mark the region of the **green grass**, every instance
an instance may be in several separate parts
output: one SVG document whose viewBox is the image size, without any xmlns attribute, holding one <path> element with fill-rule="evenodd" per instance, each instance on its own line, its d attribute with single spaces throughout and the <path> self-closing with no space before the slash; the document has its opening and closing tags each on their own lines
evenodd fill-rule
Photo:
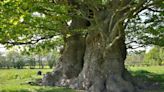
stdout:
<svg viewBox="0 0 164 92">
<path fill-rule="evenodd" d="M 33 86 L 26 84 L 26 83 L 30 81 L 35 81 L 33 80 L 41 78 L 44 76 L 39 76 L 37 75 L 37 71 L 41 70 L 44 74 L 47 72 L 53 71 L 50 69 L 0 69 L 0 92 L 74 92 L 76 91 L 68 88 L 56 87 L 34 86 Z M 163 92 L 164 88 L 164 66 L 152 66 L 148 67 L 128 67 L 128 69 L 132 74 L 133 76 L 141 78 L 145 81 L 153 82 L 153 83 L 157 82 L 161 84 L 161 88 L 162 89 L 153 91 L 154 90 L 144 91 L 147 92 Z"/>
<path fill-rule="evenodd" d="M 143 80 L 143 82 L 146 81 L 144 82 L 148 82 L 152 84 L 156 84 L 160 85 L 159 89 L 157 90 L 150 90 L 147 92 L 164 92 L 164 66 L 150 66 L 148 67 L 128 67 L 128 69 L 131 73 L 132 75 Z"/>
<path fill-rule="evenodd" d="M 140 77 L 146 80 L 154 82 L 159 82 L 163 83 L 164 81 L 164 66 L 151 66 L 147 67 L 128 67 L 128 69 L 132 74 L 133 76 Z"/>
<path fill-rule="evenodd" d="M 74 90 L 66 88 L 58 87 L 53 87 L 37 86 L 32 86 L 27 84 L 27 82 L 31 81 L 35 81 L 33 80 L 41 78 L 44 76 L 39 76 L 37 75 L 37 71 L 41 70 L 45 75 L 45 73 L 53 70 L 49 69 L 4 69 L 0 69 L 0 92 L 75 92 Z"/>
<path fill-rule="evenodd" d="M 147 71 L 153 73 L 160 74 L 164 74 L 164 66 L 155 66 L 141 67 L 137 66 L 135 67 L 128 67 L 129 70 L 134 71 L 138 71 L 142 70 Z"/>
</svg>

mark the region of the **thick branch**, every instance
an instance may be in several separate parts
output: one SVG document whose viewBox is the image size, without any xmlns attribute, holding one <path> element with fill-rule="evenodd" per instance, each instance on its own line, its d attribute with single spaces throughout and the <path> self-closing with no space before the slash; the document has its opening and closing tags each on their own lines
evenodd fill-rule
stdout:
<svg viewBox="0 0 164 92">
<path fill-rule="evenodd" d="M 15 41 L 0 41 L 1 44 L 5 44 L 16 45 L 22 45 L 35 44 L 39 42 L 39 41 L 43 41 L 44 40 L 53 38 L 55 36 L 44 36 L 46 37 L 41 37 L 37 39 L 32 39 L 32 37 L 30 41 L 23 42 Z"/>
<path fill-rule="evenodd" d="M 145 45 L 141 45 L 135 46 L 136 47 L 129 45 L 131 46 L 127 46 L 127 49 L 136 49 L 140 48 L 145 47 Z"/>
<path fill-rule="evenodd" d="M 164 12 L 164 10 L 160 10 L 151 8 L 148 8 L 149 11 L 158 12 Z"/>
<path fill-rule="evenodd" d="M 131 41 L 125 44 L 128 45 L 134 43 L 139 43 L 136 41 Z"/>
</svg>

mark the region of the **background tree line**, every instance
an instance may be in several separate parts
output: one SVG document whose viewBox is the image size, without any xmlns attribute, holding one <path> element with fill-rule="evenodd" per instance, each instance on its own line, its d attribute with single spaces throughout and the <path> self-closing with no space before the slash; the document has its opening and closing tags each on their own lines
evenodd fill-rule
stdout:
<svg viewBox="0 0 164 92">
<path fill-rule="evenodd" d="M 47 65 L 49 68 L 53 68 L 54 64 L 56 64 L 59 57 L 59 52 L 55 51 L 57 50 L 50 50 L 47 53 L 45 49 L 41 51 L 41 53 L 27 52 L 20 52 L 20 53 L 15 50 L 11 49 L 13 50 L 8 50 L 6 54 L 5 55 L 1 53 L 0 56 L 0 68 L 15 68 L 19 69 L 28 68 L 32 69 L 39 68 L 47 68 Z M 128 55 L 125 63 L 129 66 L 147 66 L 160 65 L 164 65 L 164 49 L 163 47 L 155 46 L 148 52 L 146 54 L 145 51 L 137 52 L 133 52 Z"/>
<path fill-rule="evenodd" d="M 147 66 L 160 65 L 164 65 L 164 48 L 163 47 L 155 46 L 148 52 L 146 54 L 144 50 L 144 52 L 136 53 L 135 52 L 131 53 L 127 56 L 126 63 L 126 65 L 135 66 L 135 65 L 142 66 Z"/>
<path fill-rule="evenodd" d="M 33 69 L 38 68 L 45 68 L 50 67 L 48 68 L 53 68 L 54 64 L 57 63 L 57 60 L 59 56 L 58 52 L 54 50 L 48 51 L 50 52 L 46 52 L 43 50 L 39 53 L 41 54 L 39 54 L 32 52 L 19 52 L 15 50 L 11 49 L 13 50 L 9 50 L 4 54 L 1 53 L 0 56 L 0 68 L 9 68 L 7 69 L 14 68 L 20 69 L 27 68 Z"/>
</svg>

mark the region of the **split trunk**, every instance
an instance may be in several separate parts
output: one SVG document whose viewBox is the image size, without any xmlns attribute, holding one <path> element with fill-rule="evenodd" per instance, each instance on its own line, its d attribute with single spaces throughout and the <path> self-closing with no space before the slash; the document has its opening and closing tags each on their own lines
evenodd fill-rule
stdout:
<svg viewBox="0 0 164 92">
<path fill-rule="evenodd" d="M 126 51 L 125 38 L 123 22 L 122 15 L 123 14 L 119 13 L 114 16 L 113 15 L 115 14 L 105 14 L 109 12 L 107 11 L 103 11 L 98 14 L 96 14 L 97 20 L 99 23 L 89 30 L 87 36 L 77 35 L 73 35 L 67 39 L 66 44 L 58 65 L 56 67 L 52 73 L 47 73 L 43 79 L 43 84 L 45 85 L 58 86 L 67 86 L 72 88 L 83 89 L 89 92 L 135 92 L 137 91 L 134 83 L 130 75 L 125 68 L 124 63 L 125 58 L 126 60 Z M 86 22 L 77 19 L 76 22 L 76 26 L 80 27 L 81 23 L 81 22 L 86 23 Z"/>
</svg>

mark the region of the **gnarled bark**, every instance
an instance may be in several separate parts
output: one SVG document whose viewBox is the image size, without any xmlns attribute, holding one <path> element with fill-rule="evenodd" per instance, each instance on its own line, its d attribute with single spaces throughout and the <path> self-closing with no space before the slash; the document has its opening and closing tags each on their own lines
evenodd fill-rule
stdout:
<svg viewBox="0 0 164 92">
<path fill-rule="evenodd" d="M 108 49 L 105 48 L 105 45 L 102 39 L 104 39 L 103 38 L 99 32 L 94 33 L 90 34 L 89 34 L 86 40 L 86 49 L 84 59 L 85 62 L 84 65 L 82 72 L 80 73 L 78 77 L 75 81 L 73 85 L 71 85 L 71 87 L 76 88 L 84 89 L 88 91 L 89 92 L 135 92 L 136 89 L 131 81 L 125 77 L 126 71 L 124 66 L 124 62 L 126 54 L 126 49 L 124 41 L 124 37 L 122 37 L 119 39 Z"/>
<path fill-rule="evenodd" d="M 54 85 L 59 86 L 67 85 L 64 83 L 68 82 L 67 79 L 69 79 L 77 77 L 78 75 L 81 71 L 83 67 L 83 64 L 84 60 L 83 60 L 85 48 L 85 42 L 84 37 L 83 37 L 79 35 L 75 35 L 70 37 L 69 37 L 66 42 L 66 44 L 64 48 L 64 50 L 61 57 L 60 56 L 59 62 L 53 72 L 50 72 L 45 75 L 42 82 L 43 85 L 56 86 Z"/>
<path fill-rule="evenodd" d="M 70 39 L 67 43 L 68 44 L 63 53 L 61 63 L 54 72 L 50 73 L 47 77 L 43 78 L 43 83 L 47 85 L 52 82 L 53 85 L 64 86 L 68 86 L 72 88 L 83 89 L 87 91 L 88 92 L 137 92 L 137 88 L 135 87 L 135 83 L 133 82 L 131 77 L 125 68 L 124 63 L 124 61 L 126 57 L 126 50 L 125 39 L 124 28 L 125 28 L 123 24 L 125 19 L 134 12 L 128 9 L 130 8 L 125 6 L 129 4 L 125 1 L 122 5 L 123 9 L 118 6 L 113 6 L 112 9 L 107 9 L 105 8 L 93 10 L 93 14 L 94 22 L 89 22 L 93 24 L 94 28 L 88 31 L 88 33 L 87 37 L 82 40 L 77 36 L 73 37 L 75 39 Z M 71 25 L 72 29 L 81 28 L 86 28 L 87 26 L 86 22 L 87 24 L 88 20 L 82 19 L 84 21 L 80 21 L 82 20 L 77 18 L 72 20 L 73 21 Z M 121 2 L 122 1 L 116 0 L 117 2 Z M 72 40 L 73 40 L 73 45 L 71 41 Z"/>
</svg>

